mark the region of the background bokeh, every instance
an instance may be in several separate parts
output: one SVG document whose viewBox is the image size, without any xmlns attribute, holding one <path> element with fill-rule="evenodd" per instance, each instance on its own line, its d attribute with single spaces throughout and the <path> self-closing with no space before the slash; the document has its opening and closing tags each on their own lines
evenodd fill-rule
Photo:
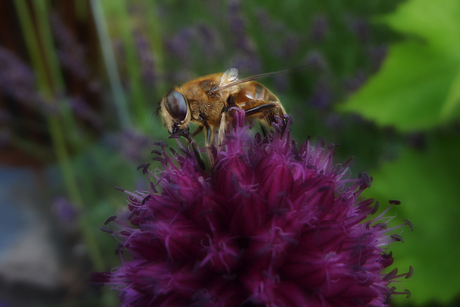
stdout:
<svg viewBox="0 0 460 307">
<path fill-rule="evenodd" d="M 145 181 L 136 167 L 151 160 L 150 152 L 154 141 L 167 141 L 174 145 L 154 112 L 161 97 L 174 86 L 200 76 L 237 67 L 241 77 L 308 65 L 302 69 L 260 80 L 278 96 L 294 121 L 292 136 L 300 143 L 310 136 L 321 136 L 328 143 L 341 144 L 335 148 L 337 164 L 354 156 L 353 174 L 365 171 L 375 179 L 366 196 L 378 198 L 383 211 L 389 199 L 399 199 L 403 203 L 392 211 L 395 226 L 409 218 L 416 230 L 403 232 L 404 243 L 398 242 L 391 246 L 397 267 L 404 273 L 413 266 L 414 276 L 394 286 L 412 291 L 412 298 L 396 297 L 393 306 L 460 306 L 460 188 L 460 125 L 460 1 L 456 0 L 309 0 L 265 1 L 210 0 L 194 1 L 172 0 L 1 0 L 0 7 L 0 306 L 116 306 L 115 293 L 88 285 L 90 272 L 108 270 L 121 261 L 114 253 L 117 241 L 99 229 L 107 218 L 120 212 L 126 204 L 124 195 L 112 188 L 118 186 L 131 190 L 145 188 Z"/>
</svg>

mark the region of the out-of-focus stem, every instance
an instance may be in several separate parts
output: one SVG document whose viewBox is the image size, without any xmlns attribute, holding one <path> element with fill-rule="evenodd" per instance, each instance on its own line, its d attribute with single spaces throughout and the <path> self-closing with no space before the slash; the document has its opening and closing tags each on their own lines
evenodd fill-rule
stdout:
<svg viewBox="0 0 460 307">
<path fill-rule="evenodd" d="M 38 33 L 39 33 L 42 49 L 43 47 L 44 56 L 47 66 L 48 70 L 50 73 L 50 79 L 53 83 L 52 85 L 54 89 L 58 91 L 62 91 L 64 87 L 64 82 L 60 70 L 58 58 L 55 52 L 52 39 L 51 31 L 48 19 L 48 4 L 46 0 L 35 0 L 32 2 L 35 13 L 37 20 Z"/>
<path fill-rule="evenodd" d="M 49 78 L 46 64 L 50 60 L 40 53 L 40 46 L 38 38 L 35 34 L 35 30 L 31 21 L 32 20 L 25 0 L 14 0 L 19 18 L 19 21 L 23 32 L 34 70 L 37 74 L 37 81 L 40 92 L 43 94 L 49 103 L 53 103 L 53 93 L 56 93 L 52 85 L 58 82 L 52 83 L 51 79 L 52 73 Z M 48 127 L 57 159 L 61 170 L 64 181 L 70 197 L 75 206 L 82 208 L 82 198 L 76 183 L 76 177 L 71 165 L 61 124 L 57 115 L 52 113 L 46 114 Z M 85 216 L 80 217 L 80 226 L 91 258 L 94 265 L 97 269 L 104 269 L 104 264 L 97 242 Z M 44 0 L 34 0 L 37 1 L 46 1 Z"/>
<path fill-rule="evenodd" d="M 110 39 L 107 28 L 106 21 L 104 14 L 103 9 L 99 0 L 90 0 L 91 8 L 94 17 L 97 30 L 101 46 L 102 53 L 108 76 L 118 117 L 122 128 L 129 128 L 131 124 L 124 92 L 121 83 Z"/>
<path fill-rule="evenodd" d="M 16 10 L 34 70 L 37 75 L 37 83 L 40 91 L 49 104 L 55 103 L 56 89 L 63 89 L 64 83 L 58 67 L 56 64 L 57 57 L 55 56 L 50 33 L 50 29 L 47 20 L 47 0 L 34 0 L 33 4 L 37 15 L 38 33 L 36 34 L 27 5 L 26 0 L 15 0 Z M 46 115 L 47 123 L 54 149 L 67 190 L 73 204 L 78 208 L 83 208 L 83 203 L 81 195 L 77 185 L 75 173 L 72 167 L 69 155 L 67 150 L 63 126 L 57 114 L 49 113 L 44 115 Z M 87 216 L 83 215 L 79 218 L 79 226 L 88 250 L 88 252 L 95 269 L 100 271 L 105 269 L 104 262 L 93 230 Z M 111 292 L 104 290 L 103 303 L 104 306 L 114 306 L 116 300 Z M 43 55 L 40 51 L 41 46 L 37 34 L 39 35 L 43 44 Z M 52 66 L 54 61 L 54 67 L 49 67 L 46 65 Z M 68 110 L 71 117 L 70 110 Z"/>
<path fill-rule="evenodd" d="M 82 21 L 86 21 L 88 17 L 87 11 L 88 7 L 88 1 L 86 0 L 81 0 L 79 1 L 75 1 L 74 3 L 75 9 L 75 13 L 77 20 Z"/>
<path fill-rule="evenodd" d="M 48 120 L 48 124 L 52 133 L 53 142 L 61 170 L 72 201 L 76 207 L 81 208 L 83 207 L 83 201 L 75 180 L 75 174 L 72 168 L 69 157 L 66 150 L 64 138 L 58 119 L 54 116 L 49 116 Z M 104 262 L 101 256 L 97 242 L 94 236 L 94 232 L 86 216 L 82 215 L 79 219 L 79 225 L 82 232 L 91 258 L 95 269 L 100 270 L 104 270 Z"/>
<path fill-rule="evenodd" d="M 115 17 L 117 21 L 117 28 L 121 34 L 126 58 L 126 66 L 129 76 L 129 80 L 131 99 L 133 103 L 136 120 L 142 124 L 145 122 L 147 112 L 146 108 L 145 99 L 142 87 L 142 83 L 140 69 L 139 57 L 137 56 L 135 42 L 133 38 L 133 29 L 130 17 L 128 13 L 127 4 L 125 0 L 120 0 L 110 5 L 117 11 L 113 12 L 116 13 Z"/>
<path fill-rule="evenodd" d="M 14 2 L 25 41 L 29 54 L 32 65 L 34 67 L 34 71 L 37 77 L 37 84 L 40 89 L 42 94 L 47 97 L 50 97 L 52 94 L 46 85 L 47 81 L 46 68 L 46 64 L 42 60 L 42 59 L 38 42 L 35 36 L 35 32 L 32 23 L 28 9 L 27 4 L 25 0 L 18 0 Z"/>
<path fill-rule="evenodd" d="M 59 61 L 54 47 L 51 28 L 49 22 L 49 17 L 48 0 L 35 0 L 32 2 L 37 20 L 37 28 L 40 39 L 43 52 L 42 58 L 47 66 L 43 68 L 49 73 L 49 79 L 47 79 L 50 83 L 48 87 L 51 92 L 50 97 L 51 100 L 59 101 L 58 107 L 64 119 L 62 124 L 66 126 L 66 131 L 73 134 L 72 137 L 72 145 L 76 146 L 80 145 L 81 138 L 76 137 L 75 133 L 78 131 L 74 116 L 71 111 L 69 100 L 64 98 L 64 94 L 65 82 L 59 66 Z"/>
<path fill-rule="evenodd" d="M 146 5 L 148 8 L 150 18 L 148 18 L 150 38 L 154 55 L 155 61 L 155 70 L 158 76 L 159 76 L 158 81 L 156 84 L 156 93 L 160 98 L 166 92 L 166 88 L 164 80 L 164 49 L 161 34 L 161 29 L 156 9 L 156 0 L 152 0 L 150 1 L 146 1 Z"/>
</svg>

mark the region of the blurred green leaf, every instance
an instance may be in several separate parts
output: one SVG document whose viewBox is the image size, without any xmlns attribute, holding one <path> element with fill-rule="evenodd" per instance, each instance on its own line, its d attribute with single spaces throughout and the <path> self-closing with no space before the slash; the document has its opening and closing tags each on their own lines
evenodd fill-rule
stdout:
<svg viewBox="0 0 460 307">
<path fill-rule="evenodd" d="M 372 187 L 369 191 L 373 195 L 368 195 L 380 200 L 395 198 L 402 201 L 402 205 L 395 208 L 396 214 L 395 222 L 399 223 L 402 219 L 408 219 L 414 224 L 414 231 L 410 232 L 405 229 L 403 235 L 405 243 L 401 244 L 392 244 L 390 248 L 395 258 L 395 264 L 402 272 L 406 272 L 410 265 L 414 268 L 414 275 L 410 279 L 401 281 L 401 285 L 395 286 L 409 289 L 413 293 L 410 302 L 417 305 L 433 300 L 446 303 L 459 294 L 460 274 L 460 236 L 451 234 L 460 234 L 460 225 L 457 217 L 460 216 L 458 178 L 460 171 L 457 154 L 460 150 L 460 141 L 458 137 L 442 137 L 436 139 L 426 152 L 419 152 L 412 150 L 405 150 L 398 160 L 384 164 L 376 171 L 372 172 L 374 179 Z M 402 297 L 397 299 L 402 303 L 409 303 Z"/>
<path fill-rule="evenodd" d="M 344 104 L 338 108 L 343 111 L 356 112 L 376 122 L 380 125 L 393 125 L 398 129 L 404 131 L 427 129 L 442 124 L 447 120 L 460 115 L 459 101 L 460 95 L 459 87 L 460 59 L 459 49 L 460 45 L 460 2 L 456 0 L 442 0 L 438 1 L 422 0 L 413 0 L 403 4 L 394 14 L 378 19 L 397 30 L 418 38 L 413 39 L 391 46 L 388 57 L 378 74 L 371 78 L 367 84 Z"/>
<path fill-rule="evenodd" d="M 444 118 L 448 118 L 452 117 L 452 116 L 460 113 L 459 106 L 460 108 L 460 71 L 458 71 L 457 75 L 454 80 L 445 103 L 441 111 L 441 116 Z"/>
<path fill-rule="evenodd" d="M 395 13 L 382 18 L 382 21 L 386 23 L 394 29 L 407 34 L 413 34 L 427 40 L 430 46 L 433 46 L 441 52 L 448 54 L 458 59 L 460 55 L 458 52 L 460 45 L 458 38 L 460 35 L 460 2 L 456 0 L 440 0 L 436 1 L 426 0 L 413 0 L 407 2 L 399 7 Z"/>
</svg>

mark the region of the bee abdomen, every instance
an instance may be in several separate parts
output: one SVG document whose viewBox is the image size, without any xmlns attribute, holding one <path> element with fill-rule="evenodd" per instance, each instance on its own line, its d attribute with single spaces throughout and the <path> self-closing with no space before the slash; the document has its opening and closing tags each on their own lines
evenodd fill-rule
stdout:
<svg viewBox="0 0 460 307">
<path fill-rule="evenodd" d="M 244 102 L 250 100 L 261 100 L 269 102 L 269 101 L 273 102 L 277 102 L 279 101 L 277 97 L 263 85 L 257 82 L 251 81 L 253 82 L 249 82 L 243 86 L 237 94 L 237 102 Z"/>
</svg>

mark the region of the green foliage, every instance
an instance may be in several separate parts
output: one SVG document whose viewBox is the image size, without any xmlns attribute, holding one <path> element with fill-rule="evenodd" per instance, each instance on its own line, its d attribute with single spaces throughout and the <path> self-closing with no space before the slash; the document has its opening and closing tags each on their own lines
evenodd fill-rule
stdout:
<svg viewBox="0 0 460 307">
<path fill-rule="evenodd" d="M 458 260 L 460 256 L 460 225 L 457 218 L 460 214 L 458 180 L 460 165 L 458 161 L 458 154 L 460 150 L 460 137 L 447 135 L 437 137 L 428 143 L 430 149 L 421 152 L 410 149 L 404 150 L 399 159 L 381 164 L 379 169 L 371 173 L 374 178 L 373 183 L 368 195 L 380 200 L 395 198 L 403 202 L 393 210 L 398 224 L 403 219 L 409 219 L 414 224 L 414 231 L 410 232 L 406 229 L 402 235 L 405 243 L 399 244 L 393 244 L 390 249 L 396 258 L 395 263 L 400 270 L 405 271 L 411 265 L 414 269 L 414 276 L 396 287 L 409 288 L 412 294 L 411 303 L 420 304 L 433 300 L 446 303 L 453 299 L 459 293 L 460 277 L 460 264 Z M 397 303 L 407 303 L 403 298 L 398 298 Z"/>
<path fill-rule="evenodd" d="M 343 111 L 355 112 L 383 126 L 391 125 L 402 131 L 425 130 L 458 118 L 460 111 L 459 105 L 460 101 L 460 55 L 459 51 L 460 21 L 460 2 L 455 0 L 432 1 L 428 0 L 413 0 L 402 5 L 396 12 L 378 20 L 409 36 L 405 41 L 391 46 L 388 57 L 380 72 L 371 79 L 366 86 L 359 91 L 344 104 L 338 108 Z"/>
<path fill-rule="evenodd" d="M 375 19 L 406 36 L 403 40 L 391 46 L 388 55 L 379 72 L 343 104 L 337 107 L 341 111 L 356 113 L 380 126 L 392 126 L 401 132 L 424 131 L 426 143 L 419 144 L 418 150 L 407 148 L 407 143 L 400 144 L 401 152 L 395 151 L 393 159 L 376 165 L 376 170 L 369 173 L 375 178 L 369 194 L 379 200 L 396 198 L 402 201 L 402 205 L 394 209 L 398 221 L 403 218 L 409 219 L 415 226 L 414 232 L 403 234 L 405 244 L 392 246 L 397 266 L 402 270 L 414 266 L 414 276 L 398 287 L 410 289 L 412 293 L 411 303 L 420 304 L 431 302 L 448 303 L 459 295 L 460 267 L 458 260 L 460 253 L 459 225 L 455 218 L 460 215 L 458 203 L 460 198 L 458 175 L 460 171 L 458 160 L 460 152 L 460 140 L 457 129 L 448 125 L 458 121 L 460 114 L 460 43 L 460 2 L 455 0 L 432 1 L 428 0 L 412 0 L 402 4 L 394 13 Z M 399 297 L 395 302 L 402 304 L 408 303 Z"/>
</svg>

